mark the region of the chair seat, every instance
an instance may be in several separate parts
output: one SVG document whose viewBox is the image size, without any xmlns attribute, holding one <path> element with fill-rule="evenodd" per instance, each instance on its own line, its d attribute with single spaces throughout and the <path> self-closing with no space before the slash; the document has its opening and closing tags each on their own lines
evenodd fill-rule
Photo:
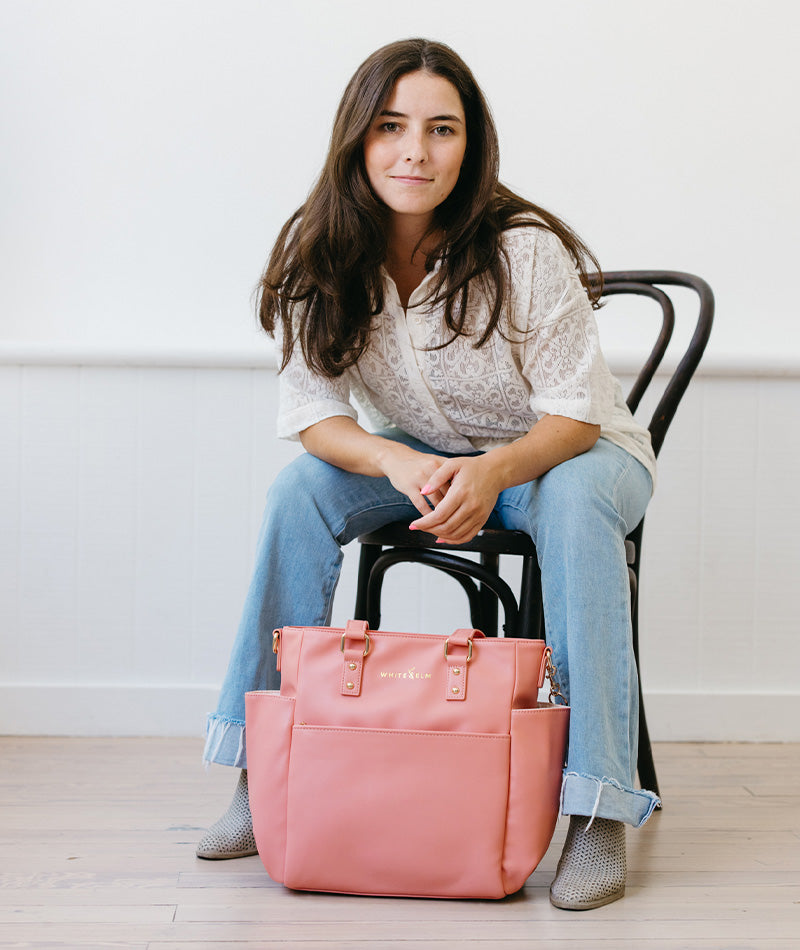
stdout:
<svg viewBox="0 0 800 950">
<path fill-rule="evenodd" d="M 420 531 L 412 531 L 401 522 L 395 522 L 358 537 L 359 543 L 392 547 L 445 550 L 500 555 L 535 556 L 536 549 L 529 535 L 520 530 L 490 529 L 484 527 L 472 541 L 459 545 L 443 543 L 438 543 L 434 535 Z M 635 563 L 636 547 L 634 540 L 626 539 L 625 543 L 627 564 L 631 565 Z"/>
<path fill-rule="evenodd" d="M 521 530 L 484 529 L 472 540 L 464 544 L 457 545 L 437 542 L 434 535 L 420 531 L 412 531 L 401 522 L 396 522 L 358 537 L 360 544 L 380 545 L 385 547 L 426 548 L 499 555 L 504 554 L 530 556 L 537 554 L 530 536 Z"/>
</svg>

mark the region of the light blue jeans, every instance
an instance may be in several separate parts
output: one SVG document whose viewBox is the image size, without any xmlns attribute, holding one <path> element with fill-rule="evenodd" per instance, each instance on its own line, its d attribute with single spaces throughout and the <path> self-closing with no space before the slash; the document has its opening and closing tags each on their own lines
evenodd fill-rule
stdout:
<svg viewBox="0 0 800 950">
<path fill-rule="evenodd" d="M 651 791 L 634 789 L 638 735 L 638 678 L 632 648 L 629 581 L 623 539 L 642 519 L 653 488 L 649 474 L 637 460 L 607 440 L 600 439 L 590 451 L 558 466 L 536 480 L 503 491 L 487 525 L 526 531 L 535 542 L 541 567 L 545 625 L 564 695 L 571 705 L 568 759 L 562 787 L 561 812 L 615 819 L 641 826 L 659 801 Z M 284 468 L 270 488 L 257 548 L 255 568 L 216 713 L 209 715 L 204 760 L 245 768 L 244 693 L 250 690 L 280 688 L 272 647 L 272 630 L 283 625 L 328 625 L 343 556 L 341 548 L 357 536 L 396 520 L 413 521 L 419 513 L 387 479 L 351 474 L 306 453 Z M 382 433 L 427 453 L 435 451 L 396 429 Z"/>
</svg>

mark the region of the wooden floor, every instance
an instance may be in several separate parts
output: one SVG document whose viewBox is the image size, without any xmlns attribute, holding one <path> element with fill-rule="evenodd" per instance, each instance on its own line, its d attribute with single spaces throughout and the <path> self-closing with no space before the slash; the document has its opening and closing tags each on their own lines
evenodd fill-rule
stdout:
<svg viewBox="0 0 800 950">
<path fill-rule="evenodd" d="M 501 902 L 382 899 L 292 893 L 270 881 L 256 857 L 224 863 L 196 860 L 193 850 L 202 829 L 223 811 L 232 792 L 234 773 L 221 767 L 202 772 L 199 741 L 180 739 L 60 739 L 0 738 L 0 948 L 15 947 L 148 950 L 241 950 L 245 948 L 416 950 L 483 947 L 732 948 L 800 948 L 800 747 L 793 745 L 665 744 L 655 747 L 665 806 L 643 829 L 628 833 L 629 878 L 626 899 L 595 911 L 576 913 L 553 909 L 546 898 L 567 823 L 560 821 L 551 849 L 522 892 Z"/>
</svg>

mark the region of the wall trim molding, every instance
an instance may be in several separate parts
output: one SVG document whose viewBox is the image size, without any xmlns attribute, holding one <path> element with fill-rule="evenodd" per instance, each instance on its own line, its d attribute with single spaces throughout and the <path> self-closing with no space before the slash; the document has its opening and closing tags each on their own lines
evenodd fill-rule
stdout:
<svg viewBox="0 0 800 950">
<path fill-rule="evenodd" d="M 209 684 L 172 684 L 150 685 L 126 684 L 28 684 L 0 683 L 0 733 L 8 735 L 97 736 L 202 736 L 206 714 L 215 708 L 219 689 Z M 738 693 L 652 693 L 645 694 L 649 728 L 654 741 L 715 741 L 800 742 L 800 694 Z"/>
<path fill-rule="evenodd" d="M 206 715 L 216 708 L 219 687 L 202 684 L 168 684 L 150 685 L 128 684 L 28 684 L 0 683 L 0 734 L 11 735 L 90 736 L 203 736 Z"/>
<path fill-rule="evenodd" d="M 271 341 L 265 337 L 262 345 L 249 348 L 176 347 L 172 348 L 95 346 L 63 343 L 13 342 L 0 342 L 0 365 L 35 366 L 72 366 L 141 368 L 228 368 L 232 369 L 265 368 L 278 368 Z"/>
<path fill-rule="evenodd" d="M 645 692 L 644 697 L 648 726 L 652 741 L 711 741 L 800 742 L 800 693 L 774 693 Z"/>
<path fill-rule="evenodd" d="M 59 343 L 0 341 L 0 366 L 62 366 L 224 369 L 278 369 L 271 341 L 265 338 L 261 345 L 250 347 L 190 348 L 122 347 Z M 800 379 L 800 357 L 755 355 L 749 356 L 710 353 L 706 356 L 695 374 L 698 378 L 779 378 Z M 608 350 L 606 356 L 614 375 L 635 375 L 641 365 L 641 354 Z M 667 359 L 659 370 L 657 375 L 667 375 L 674 371 L 676 363 Z"/>
</svg>

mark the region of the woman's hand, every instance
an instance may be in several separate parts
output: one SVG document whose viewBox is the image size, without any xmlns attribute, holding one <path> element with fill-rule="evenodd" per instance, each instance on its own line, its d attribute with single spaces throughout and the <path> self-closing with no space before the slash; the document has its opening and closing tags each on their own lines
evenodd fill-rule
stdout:
<svg viewBox="0 0 800 950">
<path fill-rule="evenodd" d="M 557 465 L 592 448 L 600 434 L 600 426 L 556 416 L 543 416 L 526 435 L 510 444 L 492 449 L 483 455 L 443 460 L 427 485 L 423 485 L 421 493 L 435 503 L 435 509 L 411 524 L 411 528 L 427 531 L 436 535 L 441 542 L 462 544 L 472 539 L 482 528 L 492 511 L 501 492 L 506 488 L 536 479 Z"/>
<path fill-rule="evenodd" d="M 388 477 L 393 487 L 407 496 L 421 514 L 425 515 L 430 513 L 432 508 L 444 499 L 447 488 L 447 479 L 437 478 L 437 474 L 446 460 L 439 456 L 419 452 L 405 445 L 388 441 L 376 455 L 376 459 L 384 475 Z M 424 494 L 422 488 L 429 488 Z M 431 484 L 435 481 L 437 488 Z"/>
<path fill-rule="evenodd" d="M 425 531 L 436 535 L 440 543 L 463 544 L 475 537 L 491 514 L 503 485 L 490 453 L 475 457 L 460 457 L 442 460 L 426 486 L 422 485 L 421 494 L 433 502 L 435 508 L 409 525 L 412 529 Z"/>
<path fill-rule="evenodd" d="M 401 443 L 368 433 L 349 417 L 335 416 L 314 424 L 300 433 L 302 444 L 310 453 L 347 471 L 376 477 L 387 476 L 394 487 L 408 497 L 422 516 L 411 524 L 412 528 L 434 533 L 442 542 L 460 544 L 470 541 L 485 524 L 502 489 L 536 479 L 559 463 L 591 449 L 600 434 L 600 427 L 562 417 L 544 415 L 528 434 L 508 445 L 494 448 L 482 455 L 447 459 L 433 454 L 423 453 Z"/>
<path fill-rule="evenodd" d="M 426 499 L 421 490 L 431 480 L 444 459 L 434 454 L 423 453 L 401 443 L 368 433 L 355 420 L 345 416 L 333 416 L 309 427 L 300 433 L 301 442 L 309 453 L 347 471 L 374 477 L 388 477 L 394 487 L 408 497 L 421 514 L 425 514 L 444 497 L 446 486 L 432 490 Z"/>
</svg>

